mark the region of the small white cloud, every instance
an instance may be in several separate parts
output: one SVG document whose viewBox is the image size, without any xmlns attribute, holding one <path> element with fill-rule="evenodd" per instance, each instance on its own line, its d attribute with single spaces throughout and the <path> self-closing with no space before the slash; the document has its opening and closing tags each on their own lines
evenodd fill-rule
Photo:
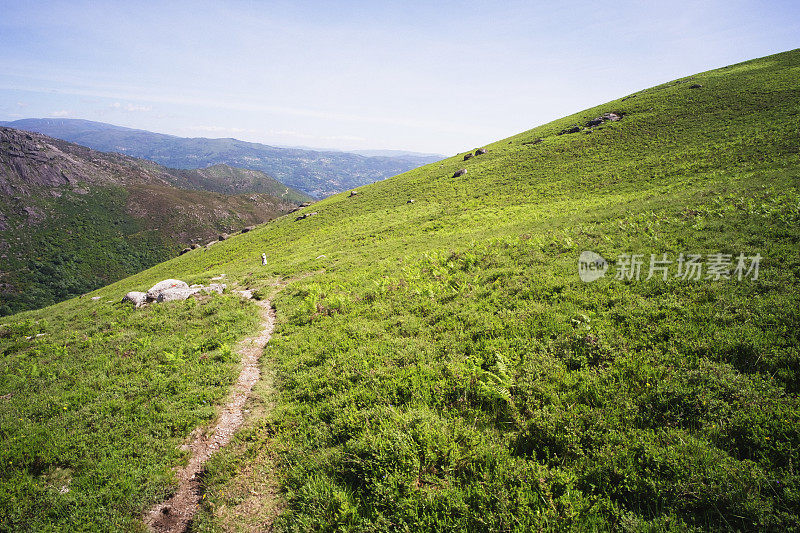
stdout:
<svg viewBox="0 0 800 533">
<path fill-rule="evenodd" d="M 52 117 L 66 117 L 70 115 L 70 111 L 64 110 L 57 110 L 59 111 L 54 111 L 50 113 L 51 118 Z"/>
<path fill-rule="evenodd" d="M 15 104 L 19 107 L 23 108 L 28 106 L 28 104 L 23 102 L 18 102 Z"/>
<path fill-rule="evenodd" d="M 312 140 L 337 141 L 366 141 L 367 139 L 362 137 L 349 135 L 335 136 L 322 136 L 299 132 L 291 130 L 270 130 L 265 133 L 272 136 L 277 136 L 292 137 L 301 139 Z"/>
<path fill-rule="evenodd" d="M 131 112 L 148 112 L 152 110 L 152 106 L 144 106 L 128 104 L 125 106 L 125 110 Z"/>
<path fill-rule="evenodd" d="M 218 126 L 195 126 L 187 128 L 190 130 L 195 131 L 217 133 L 256 133 L 256 131 L 252 129 L 238 128 L 233 128 Z"/>
<path fill-rule="evenodd" d="M 114 102 L 108 106 L 114 109 L 121 109 L 130 112 L 148 112 L 152 110 L 152 106 L 135 105 L 130 103 L 124 104 L 118 102 Z"/>
</svg>

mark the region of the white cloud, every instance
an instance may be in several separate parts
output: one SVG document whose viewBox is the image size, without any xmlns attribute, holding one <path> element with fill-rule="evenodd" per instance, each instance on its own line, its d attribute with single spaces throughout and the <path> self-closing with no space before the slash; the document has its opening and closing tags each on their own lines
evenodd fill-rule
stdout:
<svg viewBox="0 0 800 533">
<path fill-rule="evenodd" d="M 270 130 L 264 133 L 268 135 L 273 136 L 291 137 L 303 139 L 333 141 L 366 141 L 367 139 L 363 137 L 349 135 L 333 136 L 322 136 L 299 132 L 291 130 Z"/>
<path fill-rule="evenodd" d="M 51 118 L 52 117 L 65 117 L 69 116 L 72 112 L 65 110 L 58 110 L 50 113 Z"/>
<path fill-rule="evenodd" d="M 252 129 L 238 128 L 234 128 L 218 126 L 195 126 L 187 128 L 192 131 L 196 131 L 216 133 L 257 133 L 257 131 Z"/>
<path fill-rule="evenodd" d="M 28 104 L 23 102 L 18 102 L 15 104 L 19 107 L 23 108 L 28 106 Z"/>
<path fill-rule="evenodd" d="M 130 112 L 148 112 L 152 110 L 151 106 L 138 105 L 134 105 L 130 103 L 124 104 L 119 102 L 115 102 L 109 105 L 115 109 L 119 109 Z"/>
</svg>

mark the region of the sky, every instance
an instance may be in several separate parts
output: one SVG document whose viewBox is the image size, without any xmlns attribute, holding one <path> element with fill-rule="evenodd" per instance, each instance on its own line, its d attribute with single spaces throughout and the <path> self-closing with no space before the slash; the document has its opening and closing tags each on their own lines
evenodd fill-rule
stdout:
<svg viewBox="0 0 800 533">
<path fill-rule="evenodd" d="M 229 137 L 275 145 L 344 149 L 400 149 L 449 155 L 495 141 L 572 113 L 683 76 L 800 47 L 800 2 L 790 1 L 620 2 L 576 1 L 342 1 L 338 2 L 266 1 L 40 1 L 0 0 L 0 120 L 55 117 L 80 118 L 188 137 Z"/>
</svg>

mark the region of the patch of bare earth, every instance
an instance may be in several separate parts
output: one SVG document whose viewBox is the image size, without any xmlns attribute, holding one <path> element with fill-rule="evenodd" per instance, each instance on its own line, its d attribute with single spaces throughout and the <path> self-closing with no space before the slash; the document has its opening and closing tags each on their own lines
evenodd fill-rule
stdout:
<svg viewBox="0 0 800 533">
<path fill-rule="evenodd" d="M 179 484 L 176 493 L 168 500 L 154 507 L 145 515 L 144 520 L 151 531 L 160 532 L 185 532 L 198 509 L 202 495 L 201 474 L 205 463 L 217 451 L 228 444 L 243 422 L 243 407 L 260 376 L 259 359 L 273 331 L 275 315 L 268 300 L 257 302 L 261 309 L 262 330 L 258 335 L 242 340 L 237 349 L 241 356 L 242 370 L 230 396 L 213 427 L 196 430 L 190 438 L 190 443 L 183 448 L 191 453 L 188 464 L 177 472 L 177 476 Z M 249 298 L 252 294 L 241 294 Z"/>
</svg>

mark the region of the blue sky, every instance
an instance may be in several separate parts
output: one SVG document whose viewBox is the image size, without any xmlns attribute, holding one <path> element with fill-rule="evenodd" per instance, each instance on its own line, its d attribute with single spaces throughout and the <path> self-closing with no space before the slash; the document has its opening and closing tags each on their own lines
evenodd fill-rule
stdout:
<svg viewBox="0 0 800 533">
<path fill-rule="evenodd" d="M 675 78 L 753 58 L 800 47 L 800 3 L 795 1 L 623 2 L 496 2 L 290 2 L 221 1 L 213 2 L 35 2 L 0 0 L 0 121 L 32 117 L 82 118 L 184 136 L 231 137 L 272 144 L 354 149 L 391 148 L 450 154 L 508 136 L 571 113 Z"/>
</svg>

